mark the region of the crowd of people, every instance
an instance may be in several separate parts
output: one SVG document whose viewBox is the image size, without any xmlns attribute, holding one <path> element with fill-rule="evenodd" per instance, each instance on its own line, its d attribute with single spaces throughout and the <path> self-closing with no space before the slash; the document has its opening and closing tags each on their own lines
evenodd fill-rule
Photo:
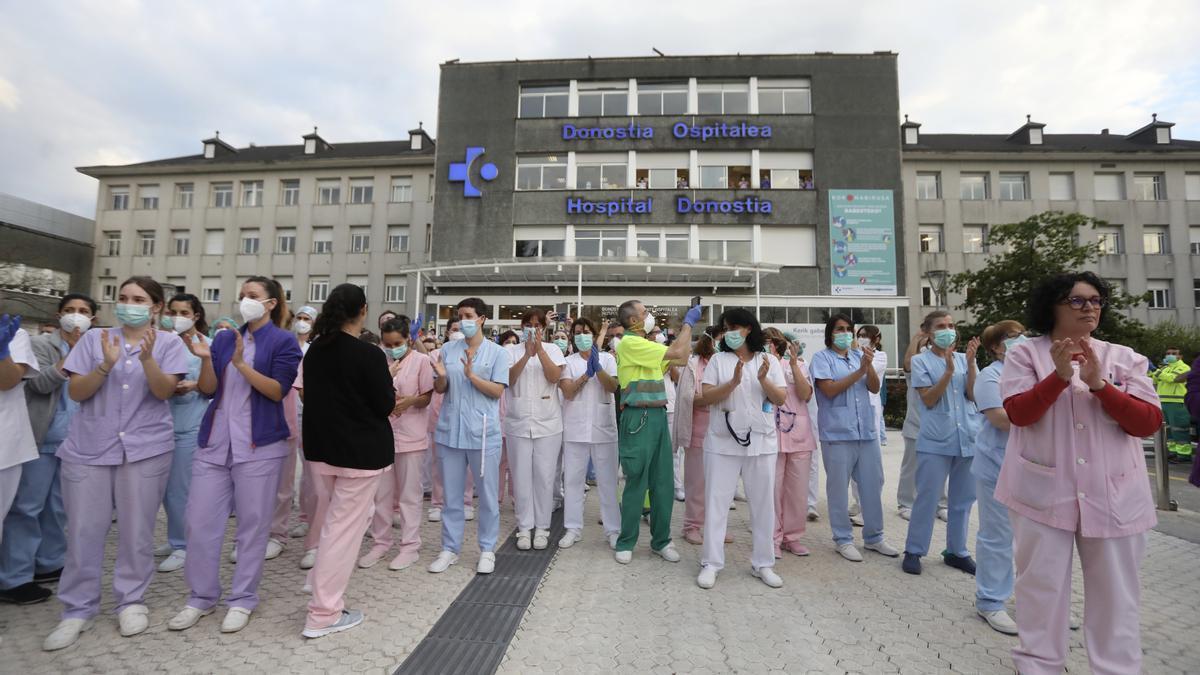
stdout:
<svg viewBox="0 0 1200 675">
<path fill-rule="evenodd" d="M 479 298 L 463 298 L 443 327 L 385 311 L 371 328 L 364 291 L 348 283 L 334 288 L 321 308 L 289 309 L 279 282 L 256 275 L 240 285 L 238 314 L 208 323 L 202 302 L 186 292 L 168 298 L 155 280 L 136 276 L 120 285 L 113 328 L 97 328 L 97 303 L 83 294 L 68 294 L 59 303 L 59 331 L 31 339 L 14 316 L 0 319 L 0 512 L 0 600 L 25 605 L 49 599 L 53 582 L 64 610 L 44 649 L 68 648 L 99 614 L 107 536 L 114 522 L 118 532 L 112 588 L 121 636 L 138 635 L 150 624 L 144 595 L 155 574 L 183 571 L 189 593 L 168 628 L 189 630 L 224 602 L 223 633 L 245 629 L 257 605 L 264 562 L 279 556 L 290 539 L 302 540 L 308 610 L 303 636 L 315 638 L 352 628 L 365 619 L 343 601 L 354 567 L 406 570 L 435 550 L 427 572 L 438 574 L 459 563 L 467 520 L 476 522 L 479 575 L 495 572 L 501 504 L 513 503 L 519 550 L 568 549 L 585 538 L 584 503 L 588 490 L 598 493 L 600 530 L 617 563 L 630 563 L 647 520 L 650 552 L 670 564 L 681 560 L 671 531 L 674 501 L 683 502 L 682 539 L 700 548 L 696 585 L 710 590 L 726 566 L 729 511 L 739 499 L 749 506 L 752 548 L 748 572 L 773 589 L 785 584 L 774 565 L 783 555 L 810 556 L 805 524 L 818 518 L 819 465 L 823 465 L 832 552 L 855 564 L 868 552 L 899 560 L 903 572 L 920 575 L 936 523 L 946 520 L 945 564 L 976 576 L 976 611 L 995 630 L 1020 636 L 1013 657 L 1021 673 L 1061 672 L 1067 656 L 1073 554 L 1082 558 L 1085 602 L 1082 624 L 1094 673 L 1139 672 L 1139 574 L 1147 530 L 1156 524 L 1140 439 L 1158 430 L 1164 418 L 1145 357 L 1093 337 L 1110 294 L 1108 283 L 1088 272 L 1048 277 L 1030 298 L 1028 324 L 1003 320 L 970 339 L 958 332 L 953 314 L 938 310 L 925 317 L 900 361 L 908 389 L 896 507 L 909 526 L 902 550 L 885 540 L 882 455 L 885 355 L 879 329 L 836 313 L 825 324 L 824 349 L 806 358 L 799 336 L 761 325 L 752 311 L 731 307 L 703 331 L 697 304 L 672 328 L 636 299 L 620 304 L 610 325 L 529 308 L 515 331 L 494 332 L 491 309 Z M 229 588 L 221 585 L 222 551 L 231 515 L 235 517 Z M 441 541 L 423 548 L 421 519 L 441 522 Z M 551 516 L 561 506 L 566 533 L 550 542 Z M 972 558 L 967 523 L 978 500 L 979 526 Z M 166 513 L 166 542 L 155 543 L 158 508 Z M 1015 592 L 1015 622 L 1005 607 Z M 1182 382 L 1176 368 L 1160 379 Z"/>
</svg>

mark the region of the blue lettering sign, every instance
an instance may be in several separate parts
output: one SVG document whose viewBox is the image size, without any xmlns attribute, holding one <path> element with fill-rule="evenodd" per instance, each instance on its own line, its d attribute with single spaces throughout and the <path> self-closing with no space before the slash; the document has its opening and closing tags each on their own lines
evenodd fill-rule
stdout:
<svg viewBox="0 0 1200 675">
<path fill-rule="evenodd" d="M 594 201 L 576 197 L 568 197 L 566 204 L 566 212 L 570 215 L 590 214 L 597 215 L 613 216 L 621 214 L 649 214 L 653 212 L 653 198 L 636 199 L 632 198 L 626 198 L 604 201 Z"/>
<path fill-rule="evenodd" d="M 672 135 L 677 139 L 693 138 L 705 142 L 711 139 L 732 138 L 772 138 L 772 127 L 768 125 L 759 126 L 745 123 L 728 124 L 723 122 L 709 125 L 695 126 L 683 121 L 675 123 L 672 127 Z"/>
<path fill-rule="evenodd" d="M 677 213 L 766 214 L 771 214 L 773 210 L 773 203 L 768 200 L 761 200 L 756 197 L 747 197 L 735 200 L 694 200 L 680 195 L 676 200 L 676 209 Z"/>
<path fill-rule="evenodd" d="M 562 140 L 576 140 L 600 139 L 607 140 L 646 139 L 653 138 L 653 127 L 641 127 L 637 122 L 631 122 L 628 126 L 620 127 L 605 126 L 601 127 L 577 127 L 572 124 L 562 124 Z"/>
</svg>

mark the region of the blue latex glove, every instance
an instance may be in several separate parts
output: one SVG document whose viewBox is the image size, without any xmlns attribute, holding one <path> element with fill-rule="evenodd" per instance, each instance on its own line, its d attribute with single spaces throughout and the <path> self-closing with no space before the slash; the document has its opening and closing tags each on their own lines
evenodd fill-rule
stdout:
<svg viewBox="0 0 1200 675">
<path fill-rule="evenodd" d="M 7 359 L 10 355 L 10 349 L 11 343 L 21 323 L 21 317 L 18 315 L 10 317 L 6 314 L 0 317 L 0 360 Z"/>
<path fill-rule="evenodd" d="M 682 322 L 690 327 L 694 326 L 700 319 L 702 314 L 702 307 L 699 305 L 689 308 Z"/>
<path fill-rule="evenodd" d="M 599 357 L 599 350 L 593 347 L 588 360 L 586 373 L 589 378 L 594 377 L 601 369 Z"/>
<path fill-rule="evenodd" d="M 415 340 L 419 339 L 421 330 L 423 323 L 423 314 L 419 312 L 415 320 L 415 321 L 411 323 L 410 330 L 410 339 Z"/>
</svg>

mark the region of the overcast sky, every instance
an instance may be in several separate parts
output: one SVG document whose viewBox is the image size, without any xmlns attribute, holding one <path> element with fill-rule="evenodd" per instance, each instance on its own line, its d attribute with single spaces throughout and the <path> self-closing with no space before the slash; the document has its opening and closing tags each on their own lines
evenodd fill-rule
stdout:
<svg viewBox="0 0 1200 675">
<path fill-rule="evenodd" d="M 508 1 L 392 2 L 97 0 L 0 0 L 0 190 L 94 218 L 96 182 L 74 171 L 75 166 L 127 163 L 200 152 L 200 140 L 218 129 L 232 145 L 295 143 L 316 124 L 330 143 L 401 138 L 419 121 L 435 132 L 438 64 L 449 59 L 488 60 L 649 55 L 653 45 L 667 54 L 854 52 L 889 50 L 899 53 L 901 110 L 923 124 L 923 132 L 1009 132 L 1021 125 L 1027 112 L 1048 125 L 1046 133 L 1129 132 L 1148 122 L 1152 112 L 1175 124 L 1175 137 L 1200 139 L 1200 55 L 1195 28 L 1200 25 L 1200 1 L 1077 0 L 1073 2 L 867 2 L 639 1 L 569 2 Z"/>
</svg>

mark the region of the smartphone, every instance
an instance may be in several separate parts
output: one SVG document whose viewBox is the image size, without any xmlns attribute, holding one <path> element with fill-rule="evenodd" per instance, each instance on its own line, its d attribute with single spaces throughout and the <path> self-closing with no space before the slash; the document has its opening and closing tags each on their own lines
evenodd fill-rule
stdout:
<svg viewBox="0 0 1200 675">
<path fill-rule="evenodd" d="M 701 305 L 701 296 L 694 296 L 691 300 L 689 307 L 695 307 Z"/>
</svg>

